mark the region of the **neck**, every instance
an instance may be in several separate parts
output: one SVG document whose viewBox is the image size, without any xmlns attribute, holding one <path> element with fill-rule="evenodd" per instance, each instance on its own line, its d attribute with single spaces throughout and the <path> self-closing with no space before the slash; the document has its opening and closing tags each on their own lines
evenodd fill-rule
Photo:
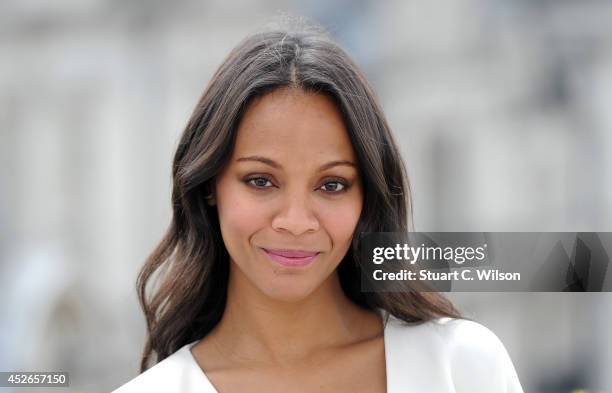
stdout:
<svg viewBox="0 0 612 393">
<path fill-rule="evenodd" d="M 379 316 L 354 304 L 344 293 L 341 287 L 337 273 L 334 273 L 312 293 L 304 299 L 289 302 L 271 298 L 254 287 L 236 268 L 230 274 L 226 307 L 222 319 L 212 333 L 223 343 L 223 347 L 240 362 L 271 364 L 284 364 L 302 359 L 328 349 L 344 346 L 382 335 L 382 323 Z"/>
</svg>

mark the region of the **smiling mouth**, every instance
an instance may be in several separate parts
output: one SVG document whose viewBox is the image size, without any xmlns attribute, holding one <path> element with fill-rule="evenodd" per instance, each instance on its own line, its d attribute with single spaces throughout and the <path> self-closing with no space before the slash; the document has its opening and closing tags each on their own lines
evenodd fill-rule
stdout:
<svg viewBox="0 0 612 393">
<path fill-rule="evenodd" d="M 306 266 L 312 263 L 321 252 L 315 252 L 299 250 L 277 249 L 268 249 L 262 248 L 270 260 L 283 266 L 290 267 L 301 267 Z"/>
</svg>

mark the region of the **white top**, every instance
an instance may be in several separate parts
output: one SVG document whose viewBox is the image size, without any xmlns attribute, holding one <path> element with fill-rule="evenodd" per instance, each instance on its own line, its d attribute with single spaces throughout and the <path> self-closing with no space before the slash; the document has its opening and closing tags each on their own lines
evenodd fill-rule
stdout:
<svg viewBox="0 0 612 393">
<path fill-rule="evenodd" d="M 517 374 L 504 346 L 497 336 L 487 328 L 475 322 L 459 319 L 443 318 L 419 324 L 408 324 L 390 315 L 384 330 L 387 393 L 419 392 L 440 393 L 523 393 Z M 197 363 L 190 350 L 198 341 L 187 345 L 116 390 L 112 393 L 158 392 L 169 393 L 219 393 L 208 379 Z"/>
</svg>

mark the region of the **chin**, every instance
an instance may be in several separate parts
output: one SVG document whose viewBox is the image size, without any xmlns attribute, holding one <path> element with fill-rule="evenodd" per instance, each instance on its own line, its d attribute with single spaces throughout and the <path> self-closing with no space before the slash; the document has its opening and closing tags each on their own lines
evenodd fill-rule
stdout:
<svg viewBox="0 0 612 393">
<path fill-rule="evenodd" d="M 301 282 L 295 282 L 299 280 L 286 280 L 286 282 L 275 282 L 271 280 L 265 288 L 260 288 L 265 295 L 272 299 L 283 302 L 291 303 L 295 303 L 303 301 L 313 294 L 316 288 L 316 286 L 311 283 Z"/>
</svg>

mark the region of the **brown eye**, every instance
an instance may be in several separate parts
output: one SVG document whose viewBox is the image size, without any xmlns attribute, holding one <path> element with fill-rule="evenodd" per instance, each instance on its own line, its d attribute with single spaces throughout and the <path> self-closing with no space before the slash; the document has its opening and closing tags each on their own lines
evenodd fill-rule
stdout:
<svg viewBox="0 0 612 393">
<path fill-rule="evenodd" d="M 254 177 L 246 179 L 246 183 L 256 188 L 261 188 L 259 189 L 268 188 L 272 186 L 273 186 L 270 180 L 264 177 Z"/>
<path fill-rule="evenodd" d="M 323 191 L 330 193 L 338 193 L 346 190 L 347 185 L 345 183 L 338 181 L 329 181 L 324 184 L 320 189 Z"/>
</svg>

